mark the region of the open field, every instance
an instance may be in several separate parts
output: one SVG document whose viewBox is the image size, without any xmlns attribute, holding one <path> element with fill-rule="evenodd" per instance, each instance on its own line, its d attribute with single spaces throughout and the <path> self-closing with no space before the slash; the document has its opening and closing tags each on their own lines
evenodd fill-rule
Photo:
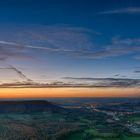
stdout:
<svg viewBox="0 0 140 140">
<path fill-rule="evenodd" d="M 133 116 L 129 116 L 128 119 L 130 122 L 134 122 L 135 123 L 140 124 L 140 116 L 138 115 L 131 115 Z"/>
</svg>

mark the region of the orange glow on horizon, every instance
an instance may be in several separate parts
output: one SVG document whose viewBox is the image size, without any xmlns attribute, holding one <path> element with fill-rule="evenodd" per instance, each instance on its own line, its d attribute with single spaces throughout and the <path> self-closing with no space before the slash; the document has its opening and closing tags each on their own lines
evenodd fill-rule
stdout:
<svg viewBox="0 0 140 140">
<path fill-rule="evenodd" d="M 1 88 L 0 91 L 0 98 L 33 98 L 58 97 L 133 97 L 140 96 L 140 88 Z"/>
</svg>

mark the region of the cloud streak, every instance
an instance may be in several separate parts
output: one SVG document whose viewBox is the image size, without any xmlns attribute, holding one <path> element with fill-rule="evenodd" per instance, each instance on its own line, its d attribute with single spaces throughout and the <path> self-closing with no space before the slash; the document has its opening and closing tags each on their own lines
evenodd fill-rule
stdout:
<svg viewBox="0 0 140 140">
<path fill-rule="evenodd" d="M 140 79 L 136 79 L 122 78 L 96 78 L 82 77 L 78 78 L 80 77 L 64 77 L 64 79 L 74 82 L 81 83 L 81 84 L 84 83 L 82 84 L 87 83 L 84 85 L 89 85 L 91 87 L 118 87 L 120 88 L 123 87 L 121 88 L 126 87 L 139 87 L 140 85 Z"/>
<path fill-rule="evenodd" d="M 18 58 L 22 58 L 21 59 L 25 58 L 26 59 L 30 57 L 27 52 L 26 52 L 24 48 L 25 48 L 25 47 L 19 44 L 17 44 L 14 42 L 0 41 L 0 60 L 3 61 L 8 60 L 6 59 L 16 58 L 14 59 Z"/>
<path fill-rule="evenodd" d="M 117 9 L 106 11 L 99 12 L 98 14 L 102 15 L 106 15 L 117 14 L 140 14 L 140 8 L 138 7 L 128 7 L 130 8 Z"/>
</svg>

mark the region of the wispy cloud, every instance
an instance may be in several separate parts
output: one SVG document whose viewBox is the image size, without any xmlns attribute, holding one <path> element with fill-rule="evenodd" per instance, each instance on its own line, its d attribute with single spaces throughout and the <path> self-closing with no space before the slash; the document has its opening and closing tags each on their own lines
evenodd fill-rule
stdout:
<svg viewBox="0 0 140 140">
<path fill-rule="evenodd" d="M 29 54 L 25 51 L 24 46 L 23 46 L 19 44 L 14 43 L 16 42 L 1 41 L 0 42 L 0 60 L 3 61 L 8 60 L 6 59 L 16 58 L 14 59 L 19 58 L 23 58 L 21 59 L 25 58 L 26 59 L 30 57 L 30 55 L 27 55 Z"/>
<path fill-rule="evenodd" d="M 0 46 L 1 54 L 1 55 L 0 59 L 3 60 L 7 59 L 9 57 L 21 57 L 28 54 L 24 53 L 24 50 L 29 49 L 34 49 L 45 50 L 43 51 L 62 53 L 79 58 L 83 58 L 98 59 L 110 57 L 115 57 L 130 54 L 140 53 L 140 40 L 139 38 L 137 39 L 117 39 L 112 41 L 112 43 L 106 46 L 101 46 L 101 50 L 100 48 L 97 52 L 96 49 L 96 48 L 89 46 L 88 48 L 83 45 L 83 46 L 81 44 L 81 47 L 85 47 L 86 48 L 77 48 L 77 46 L 75 46 L 75 48 L 69 46 L 69 48 L 61 47 L 61 46 L 59 43 L 55 46 L 55 42 L 54 45 L 55 47 L 50 48 L 52 47 L 43 46 L 25 45 L 21 45 L 14 42 L 12 42 L 0 41 L 0 43 L 2 46 Z M 2 45 L 3 46 L 5 47 L 3 49 Z M 69 43 L 68 45 L 70 45 Z M 60 46 L 58 46 L 59 44 Z"/>
<path fill-rule="evenodd" d="M 92 41 L 91 37 L 92 39 L 91 32 L 88 30 L 79 28 L 61 27 L 54 27 L 56 28 L 49 27 L 46 37 L 46 41 L 49 47 L 49 48 L 45 46 L 41 47 L 29 46 L 27 47 L 45 49 L 48 51 L 58 52 L 62 52 L 71 56 L 82 58 L 98 59 L 102 58 L 118 56 L 130 54 L 132 54 L 136 52 L 140 52 L 140 38 L 131 38 L 121 39 L 113 38 L 112 42 L 110 44 L 103 46 L 98 46 L 98 48 L 97 50 L 97 46 L 95 46 L 96 43 Z M 39 35 L 40 38 L 45 38 L 44 35 Z"/>
<path fill-rule="evenodd" d="M 117 9 L 106 11 L 102 11 L 97 14 L 99 14 L 103 15 L 116 14 L 140 14 L 140 8 L 138 7 L 130 7 L 128 8 Z"/>
<path fill-rule="evenodd" d="M 82 77 L 78 78 L 80 77 L 64 77 L 64 79 L 75 82 L 79 83 L 79 82 L 84 85 L 85 82 L 87 83 L 85 85 L 89 85 L 91 87 L 139 87 L 140 85 L 140 79 L 136 79 L 120 78 L 96 78 Z"/>
<path fill-rule="evenodd" d="M 37 49 L 49 51 L 55 51 L 53 52 L 57 51 L 55 52 L 60 51 L 69 51 L 71 50 L 60 49 L 62 48 L 58 49 L 60 48 L 54 48 L 46 47 L 31 45 L 26 45 L 20 44 L 13 42 L 4 41 L 0 40 L 0 44 L 6 45 L 7 48 L 8 46 L 8 45 L 12 48 L 14 49 L 15 48 L 22 50 L 29 49 Z"/>
<path fill-rule="evenodd" d="M 9 35 L 5 33 L 5 36 L 0 37 L 0 60 L 5 60 L 9 58 L 23 57 L 27 58 L 29 49 L 35 49 L 44 50 L 50 52 L 56 52 L 68 54 L 72 55 L 75 51 L 88 50 L 95 47 L 94 46 L 92 39 L 93 36 L 98 36 L 101 34 L 100 33 L 92 31 L 92 30 L 80 27 L 74 27 L 67 25 L 59 25 L 45 26 L 41 26 L 37 25 L 39 26 L 28 27 L 24 27 L 24 32 L 22 28 L 18 29 L 18 33 L 16 29 L 13 36 L 11 36 L 11 39 L 7 38 Z M 9 33 L 10 35 L 10 30 Z"/>
<path fill-rule="evenodd" d="M 101 35 L 100 34 L 100 33 L 92 31 L 92 30 L 84 28 L 78 27 L 74 27 L 66 25 L 53 25 L 55 26 L 50 26 L 40 27 L 39 32 L 38 30 L 34 30 L 29 32 L 30 35 L 34 40 L 38 40 L 38 42 L 36 42 L 36 46 L 44 47 L 43 48 L 43 49 L 47 47 L 47 49 L 50 49 L 51 51 L 70 52 L 77 51 L 79 50 L 93 48 L 94 46 L 94 44 L 92 40 L 92 37 Z M 32 46 L 35 46 L 35 44 L 32 44 Z"/>
<path fill-rule="evenodd" d="M 98 49 L 96 44 L 97 43 L 92 40 L 96 36 L 100 37 L 100 33 L 93 32 L 92 30 L 83 28 L 60 25 L 54 26 L 43 26 L 36 28 L 35 26 L 32 30 L 32 28 L 28 31 L 22 33 L 21 38 L 24 39 L 20 42 L 15 40 L 17 39 L 16 38 L 11 41 L 4 40 L 0 40 L 0 60 L 4 60 L 17 57 L 20 58 L 24 58 L 31 57 L 32 55 L 28 53 L 30 52 L 31 53 L 33 49 L 43 50 L 44 51 L 52 53 L 58 53 L 66 55 L 77 58 L 94 59 L 98 59 L 114 57 L 126 55 L 131 54 L 135 54 L 134 58 L 140 54 L 140 38 L 126 38 L 122 39 L 114 38 L 112 39 L 111 43 L 104 45 L 98 45 Z"/>
<path fill-rule="evenodd" d="M 97 51 L 95 50 L 96 51 L 91 50 L 90 52 L 90 50 L 86 50 L 83 52 L 84 51 L 75 52 L 76 55 L 80 57 L 82 57 L 94 59 L 98 59 L 110 57 L 120 56 L 130 54 L 140 53 L 140 40 L 139 38 L 137 39 L 113 39 L 111 44 L 110 44 L 106 46 L 101 47 L 101 49 Z"/>
</svg>

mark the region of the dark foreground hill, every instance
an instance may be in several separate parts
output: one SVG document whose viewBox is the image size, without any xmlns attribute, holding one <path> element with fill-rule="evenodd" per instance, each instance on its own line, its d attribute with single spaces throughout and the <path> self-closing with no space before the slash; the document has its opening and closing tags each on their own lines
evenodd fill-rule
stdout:
<svg viewBox="0 0 140 140">
<path fill-rule="evenodd" d="M 58 113 L 56 112 L 60 113 L 65 111 L 65 109 L 54 104 L 50 102 L 42 100 L 28 100 L 24 101 L 0 101 L 0 113 L 26 113 L 41 112 L 47 112 Z"/>
</svg>

